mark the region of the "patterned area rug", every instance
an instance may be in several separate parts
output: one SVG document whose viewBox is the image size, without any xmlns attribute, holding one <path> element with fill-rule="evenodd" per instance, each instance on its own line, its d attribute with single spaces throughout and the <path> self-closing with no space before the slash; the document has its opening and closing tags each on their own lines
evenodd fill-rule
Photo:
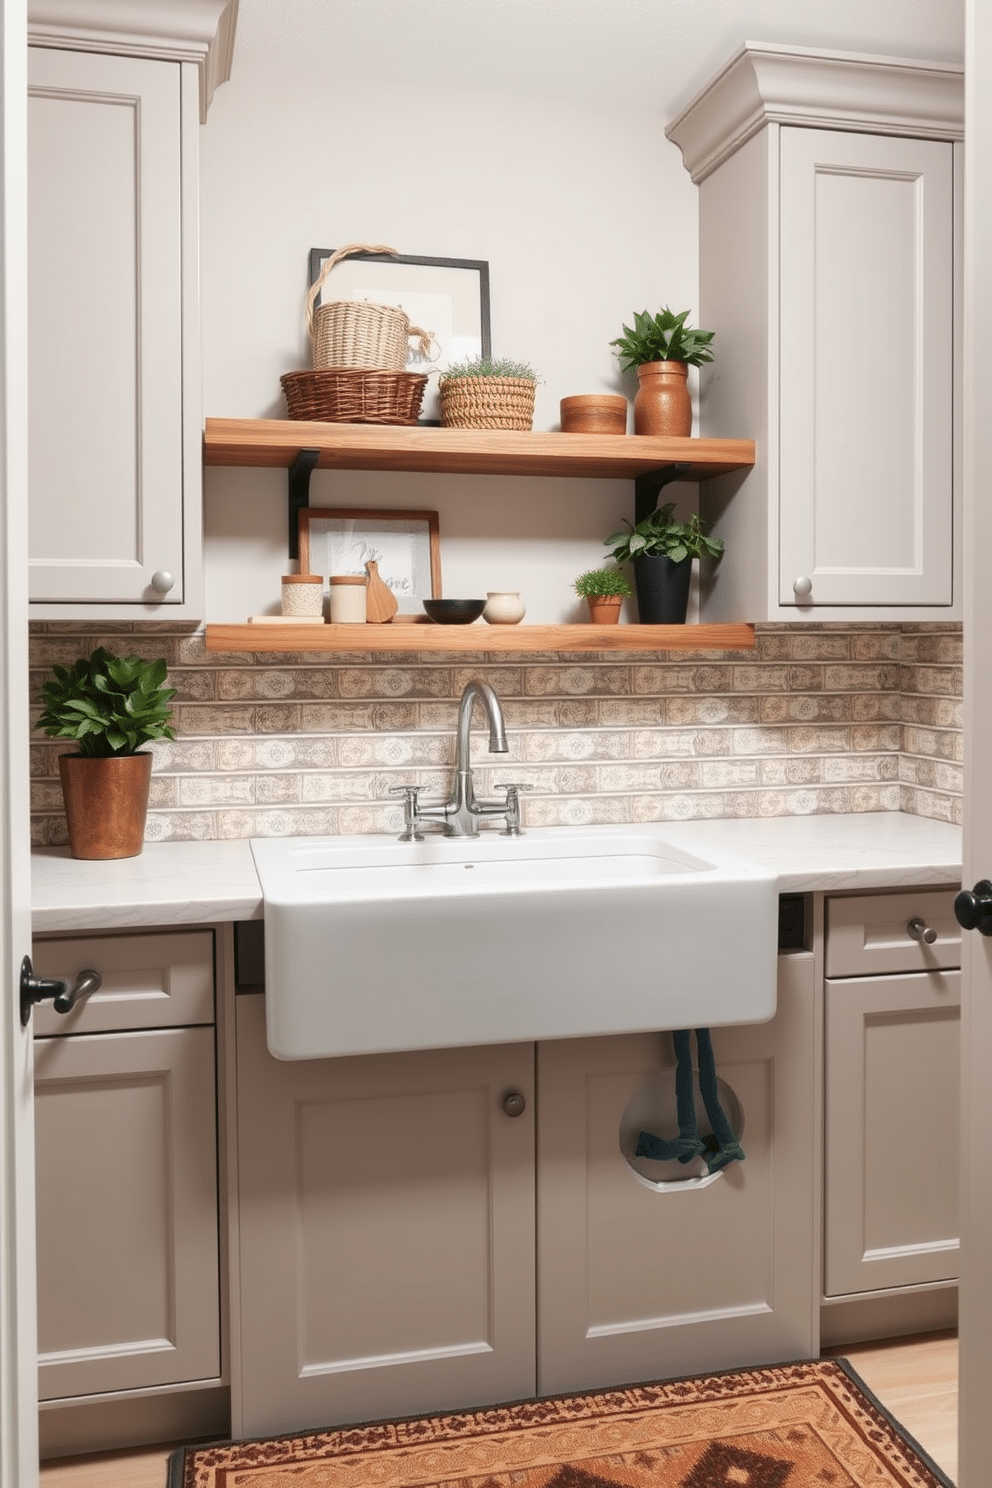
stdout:
<svg viewBox="0 0 992 1488">
<path fill-rule="evenodd" d="M 539 1399 L 469 1412 L 358 1426 L 241 1443 L 214 1444 L 180 1450 L 170 1458 L 169 1488 L 429 1488 L 667 1488 L 942 1488 L 951 1488 L 950 1480 L 894 1422 L 844 1361 L 833 1359 L 738 1371 L 571 1396 Z"/>
</svg>

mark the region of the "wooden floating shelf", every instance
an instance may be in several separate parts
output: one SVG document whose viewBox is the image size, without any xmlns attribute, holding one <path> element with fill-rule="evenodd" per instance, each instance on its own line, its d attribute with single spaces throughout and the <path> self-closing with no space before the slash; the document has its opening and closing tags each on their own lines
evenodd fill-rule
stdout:
<svg viewBox="0 0 992 1488">
<path fill-rule="evenodd" d="M 619 625 L 568 624 L 564 625 L 442 625 L 418 623 L 304 626 L 257 623 L 243 624 L 209 624 L 206 628 L 205 647 L 210 652 L 306 653 L 412 653 L 424 651 L 490 653 L 676 651 L 736 651 L 753 649 L 756 640 L 753 624 Z"/>
<path fill-rule="evenodd" d="M 315 468 L 490 475 L 521 475 L 632 479 L 677 464 L 688 467 L 678 478 L 694 482 L 754 466 L 754 441 L 741 439 L 704 439 L 615 436 L 274 420 L 209 419 L 205 422 L 204 463 L 209 466 L 288 468 L 302 448 L 319 452 Z"/>
</svg>

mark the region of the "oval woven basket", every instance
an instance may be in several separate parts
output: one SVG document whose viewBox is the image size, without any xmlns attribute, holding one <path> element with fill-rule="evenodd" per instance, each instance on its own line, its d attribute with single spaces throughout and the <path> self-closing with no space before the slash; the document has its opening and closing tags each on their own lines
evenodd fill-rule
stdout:
<svg viewBox="0 0 992 1488">
<path fill-rule="evenodd" d="M 286 399 L 289 418 L 295 420 L 388 424 L 417 424 L 427 381 L 426 375 L 390 371 L 342 370 L 324 369 L 286 373 L 280 379 Z"/>
<path fill-rule="evenodd" d="M 432 333 L 411 325 L 408 316 L 401 308 L 364 300 L 334 300 L 320 306 L 316 304 L 328 274 L 343 258 L 360 253 L 396 255 L 398 250 L 382 245 L 349 244 L 338 250 L 326 259 L 307 297 L 307 327 L 311 342 L 313 369 L 318 370 L 404 370 L 410 355 L 410 337 L 418 337 L 420 353 L 429 357 L 433 338 Z"/>
<path fill-rule="evenodd" d="M 507 377 L 468 377 L 446 378 L 442 376 L 439 386 L 442 426 L 454 427 L 521 430 L 530 430 L 533 424 L 536 384 L 532 379 Z"/>
</svg>

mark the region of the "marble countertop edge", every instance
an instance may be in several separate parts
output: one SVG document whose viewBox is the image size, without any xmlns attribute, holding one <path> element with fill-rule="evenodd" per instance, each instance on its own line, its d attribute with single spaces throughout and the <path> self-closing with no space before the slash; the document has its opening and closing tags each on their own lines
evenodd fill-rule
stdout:
<svg viewBox="0 0 992 1488">
<path fill-rule="evenodd" d="M 128 929 L 205 924 L 262 917 L 263 901 L 248 839 L 228 841 L 147 843 L 141 855 L 130 859 L 91 862 L 73 859 L 66 847 L 37 848 L 32 854 L 32 920 L 35 933 Z M 705 854 L 707 844 L 772 870 L 778 877 L 780 892 L 853 891 L 931 885 L 956 885 L 961 882 L 962 832 L 954 825 L 899 813 L 868 813 L 848 815 L 704 820 L 656 824 L 674 844 Z"/>
</svg>

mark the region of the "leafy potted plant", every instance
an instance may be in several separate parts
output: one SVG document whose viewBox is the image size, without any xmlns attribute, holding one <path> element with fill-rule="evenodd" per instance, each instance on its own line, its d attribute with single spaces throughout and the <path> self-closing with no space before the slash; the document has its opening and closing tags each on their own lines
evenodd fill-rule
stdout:
<svg viewBox="0 0 992 1488">
<path fill-rule="evenodd" d="M 686 326 L 689 310 L 676 314 L 666 307 L 653 316 L 646 310 L 635 313 L 633 328 L 623 324 L 623 335 L 610 342 L 624 371 L 637 369 L 638 389 L 634 402 L 634 420 L 635 434 L 689 437 L 692 425 L 692 410 L 687 378 L 687 367 L 714 361 L 711 345 L 716 333 Z"/>
<path fill-rule="evenodd" d="M 88 657 L 78 659 L 71 668 L 53 665 L 54 677 L 43 684 L 38 700 L 44 709 L 34 725 L 53 739 L 74 740 L 79 752 L 62 754 L 58 761 L 72 854 L 76 858 L 101 859 L 134 857 L 142 851 L 153 756 L 141 746 L 158 738 L 174 739 L 169 704 L 176 690 L 163 687 L 167 673 L 166 660 L 146 661 L 135 655 L 119 658 L 99 647 Z"/>
<path fill-rule="evenodd" d="M 528 362 L 479 357 L 454 364 L 440 374 L 438 384 L 440 397 L 442 426 L 456 427 L 528 430 L 532 429 L 536 387 L 540 377 Z"/>
<path fill-rule="evenodd" d="M 633 594 L 630 582 L 622 571 L 614 567 L 605 567 L 583 573 L 574 582 L 574 591 L 588 603 L 590 622 L 598 624 L 618 624 L 622 599 Z"/>
<path fill-rule="evenodd" d="M 674 518 L 675 502 L 670 502 L 658 508 L 635 526 L 626 522 L 626 530 L 616 532 L 606 539 L 605 543 L 617 563 L 632 562 L 640 623 L 684 623 L 686 618 L 692 561 L 705 556 L 718 561 L 724 550 L 724 541 L 706 535 L 698 515 L 694 513 L 684 522 Z"/>
</svg>

